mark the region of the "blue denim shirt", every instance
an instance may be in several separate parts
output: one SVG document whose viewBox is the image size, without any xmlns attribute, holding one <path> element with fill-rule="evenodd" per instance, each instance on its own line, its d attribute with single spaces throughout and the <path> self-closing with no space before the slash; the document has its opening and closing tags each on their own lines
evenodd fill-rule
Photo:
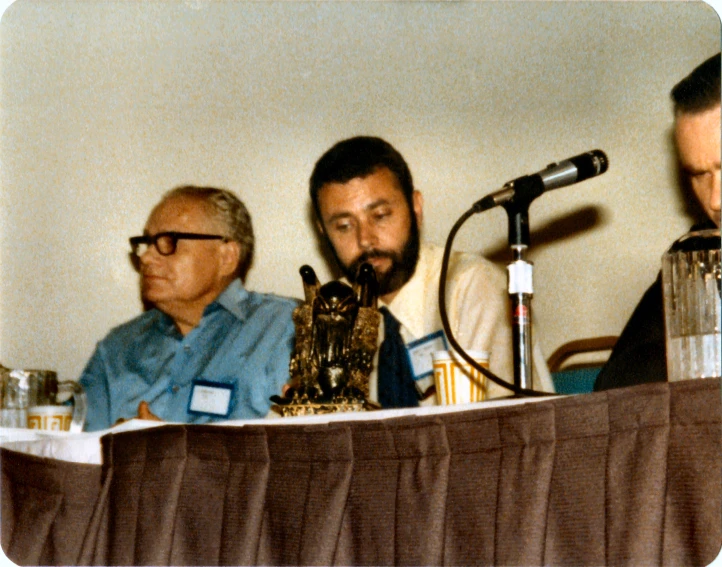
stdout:
<svg viewBox="0 0 722 567">
<path fill-rule="evenodd" d="M 204 423 L 220 419 L 214 415 L 189 413 L 189 403 L 194 381 L 199 380 L 234 385 L 227 419 L 250 419 L 264 417 L 270 409 L 270 396 L 281 392 L 282 387 L 289 379 L 289 362 L 293 346 L 294 328 L 291 315 L 298 302 L 292 299 L 247 291 L 239 280 L 234 280 L 205 311 L 199 325 L 183 337 L 170 317 L 155 308 L 112 330 L 97 346 L 80 379 L 88 397 L 88 410 L 85 431 L 93 431 L 108 428 L 119 419 L 136 417 L 139 402 L 145 400 L 154 414 L 166 421 L 190 423 Z"/>
</svg>

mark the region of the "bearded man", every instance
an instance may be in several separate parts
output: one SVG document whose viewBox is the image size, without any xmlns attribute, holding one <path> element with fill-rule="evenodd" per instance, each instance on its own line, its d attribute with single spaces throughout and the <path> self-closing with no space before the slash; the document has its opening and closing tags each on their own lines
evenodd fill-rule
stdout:
<svg viewBox="0 0 722 567">
<path fill-rule="evenodd" d="M 424 405 L 433 403 L 433 375 L 430 351 L 445 350 L 446 344 L 438 307 L 438 289 L 444 248 L 420 241 L 420 232 L 423 216 L 423 197 L 414 188 L 410 171 L 401 154 L 387 142 L 377 137 L 360 136 L 338 142 L 319 159 L 310 178 L 310 193 L 316 216 L 317 228 L 330 247 L 340 268 L 348 280 L 353 281 L 361 263 L 368 262 L 374 267 L 379 281 L 379 301 L 384 323 L 377 363 L 370 379 L 370 398 L 385 407 L 412 407 L 427 399 Z M 504 272 L 491 262 L 475 254 L 454 252 L 450 259 L 446 300 L 450 324 L 455 337 L 464 349 L 488 352 L 490 356 L 489 366 L 493 373 L 512 382 L 513 364 L 511 318 Z M 552 392 L 554 387 L 539 347 L 534 344 L 534 388 Z M 486 399 L 508 395 L 510 391 L 489 381 L 486 387 Z"/>
</svg>

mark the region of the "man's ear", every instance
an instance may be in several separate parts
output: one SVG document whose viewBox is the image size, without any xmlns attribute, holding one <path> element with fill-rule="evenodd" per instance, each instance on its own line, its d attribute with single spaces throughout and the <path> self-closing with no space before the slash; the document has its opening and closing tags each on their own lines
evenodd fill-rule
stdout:
<svg viewBox="0 0 722 567">
<path fill-rule="evenodd" d="M 326 234 L 325 230 L 320 220 L 316 218 L 315 223 L 316 227 L 320 235 L 325 236 Z"/>
<path fill-rule="evenodd" d="M 227 241 L 221 245 L 220 251 L 221 271 L 222 276 L 226 276 L 234 274 L 238 268 L 241 257 L 241 244 L 235 241 Z"/>
<path fill-rule="evenodd" d="M 418 191 L 414 190 L 412 197 L 412 204 L 414 213 L 416 217 L 418 227 L 421 227 L 423 219 L 423 198 L 422 194 Z"/>
</svg>

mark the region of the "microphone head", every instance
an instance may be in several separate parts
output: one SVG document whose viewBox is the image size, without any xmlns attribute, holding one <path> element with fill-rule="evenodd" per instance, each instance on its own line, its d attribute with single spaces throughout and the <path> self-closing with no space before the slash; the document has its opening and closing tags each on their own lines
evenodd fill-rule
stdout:
<svg viewBox="0 0 722 567">
<path fill-rule="evenodd" d="M 596 149 L 589 152 L 595 165 L 595 169 L 597 170 L 596 176 L 602 174 L 606 172 L 609 164 L 607 155 L 602 150 Z"/>
<path fill-rule="evenodd" d="M 608 170 L 608 158 L 602 150 L 596 149 L 568 159 L 577 169 L 575 182 L 582 181 L 602 174 Z"/>
</svg>

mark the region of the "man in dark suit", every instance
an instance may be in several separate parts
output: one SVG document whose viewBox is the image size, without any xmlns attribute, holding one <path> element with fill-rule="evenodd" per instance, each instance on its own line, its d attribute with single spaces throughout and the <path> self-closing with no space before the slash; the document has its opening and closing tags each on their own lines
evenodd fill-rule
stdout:
<svg viewBox="0 0 722 567">
<path fill-rule="evenodd" d="M 693 230 L 720 227 L 720 53 L 700 65 L 672 89 L 671 95 L 674 105 L 674 137 L 680 170 L 686 183 L 707 217 L 703 222 L 694 226 Z M 596 391 L 656 381 L 665 381 L 667 376 L 661 274 L 641 299 L 624 329 L 607 363 L 599 374 L 594 387 Z"/>
</svg>

